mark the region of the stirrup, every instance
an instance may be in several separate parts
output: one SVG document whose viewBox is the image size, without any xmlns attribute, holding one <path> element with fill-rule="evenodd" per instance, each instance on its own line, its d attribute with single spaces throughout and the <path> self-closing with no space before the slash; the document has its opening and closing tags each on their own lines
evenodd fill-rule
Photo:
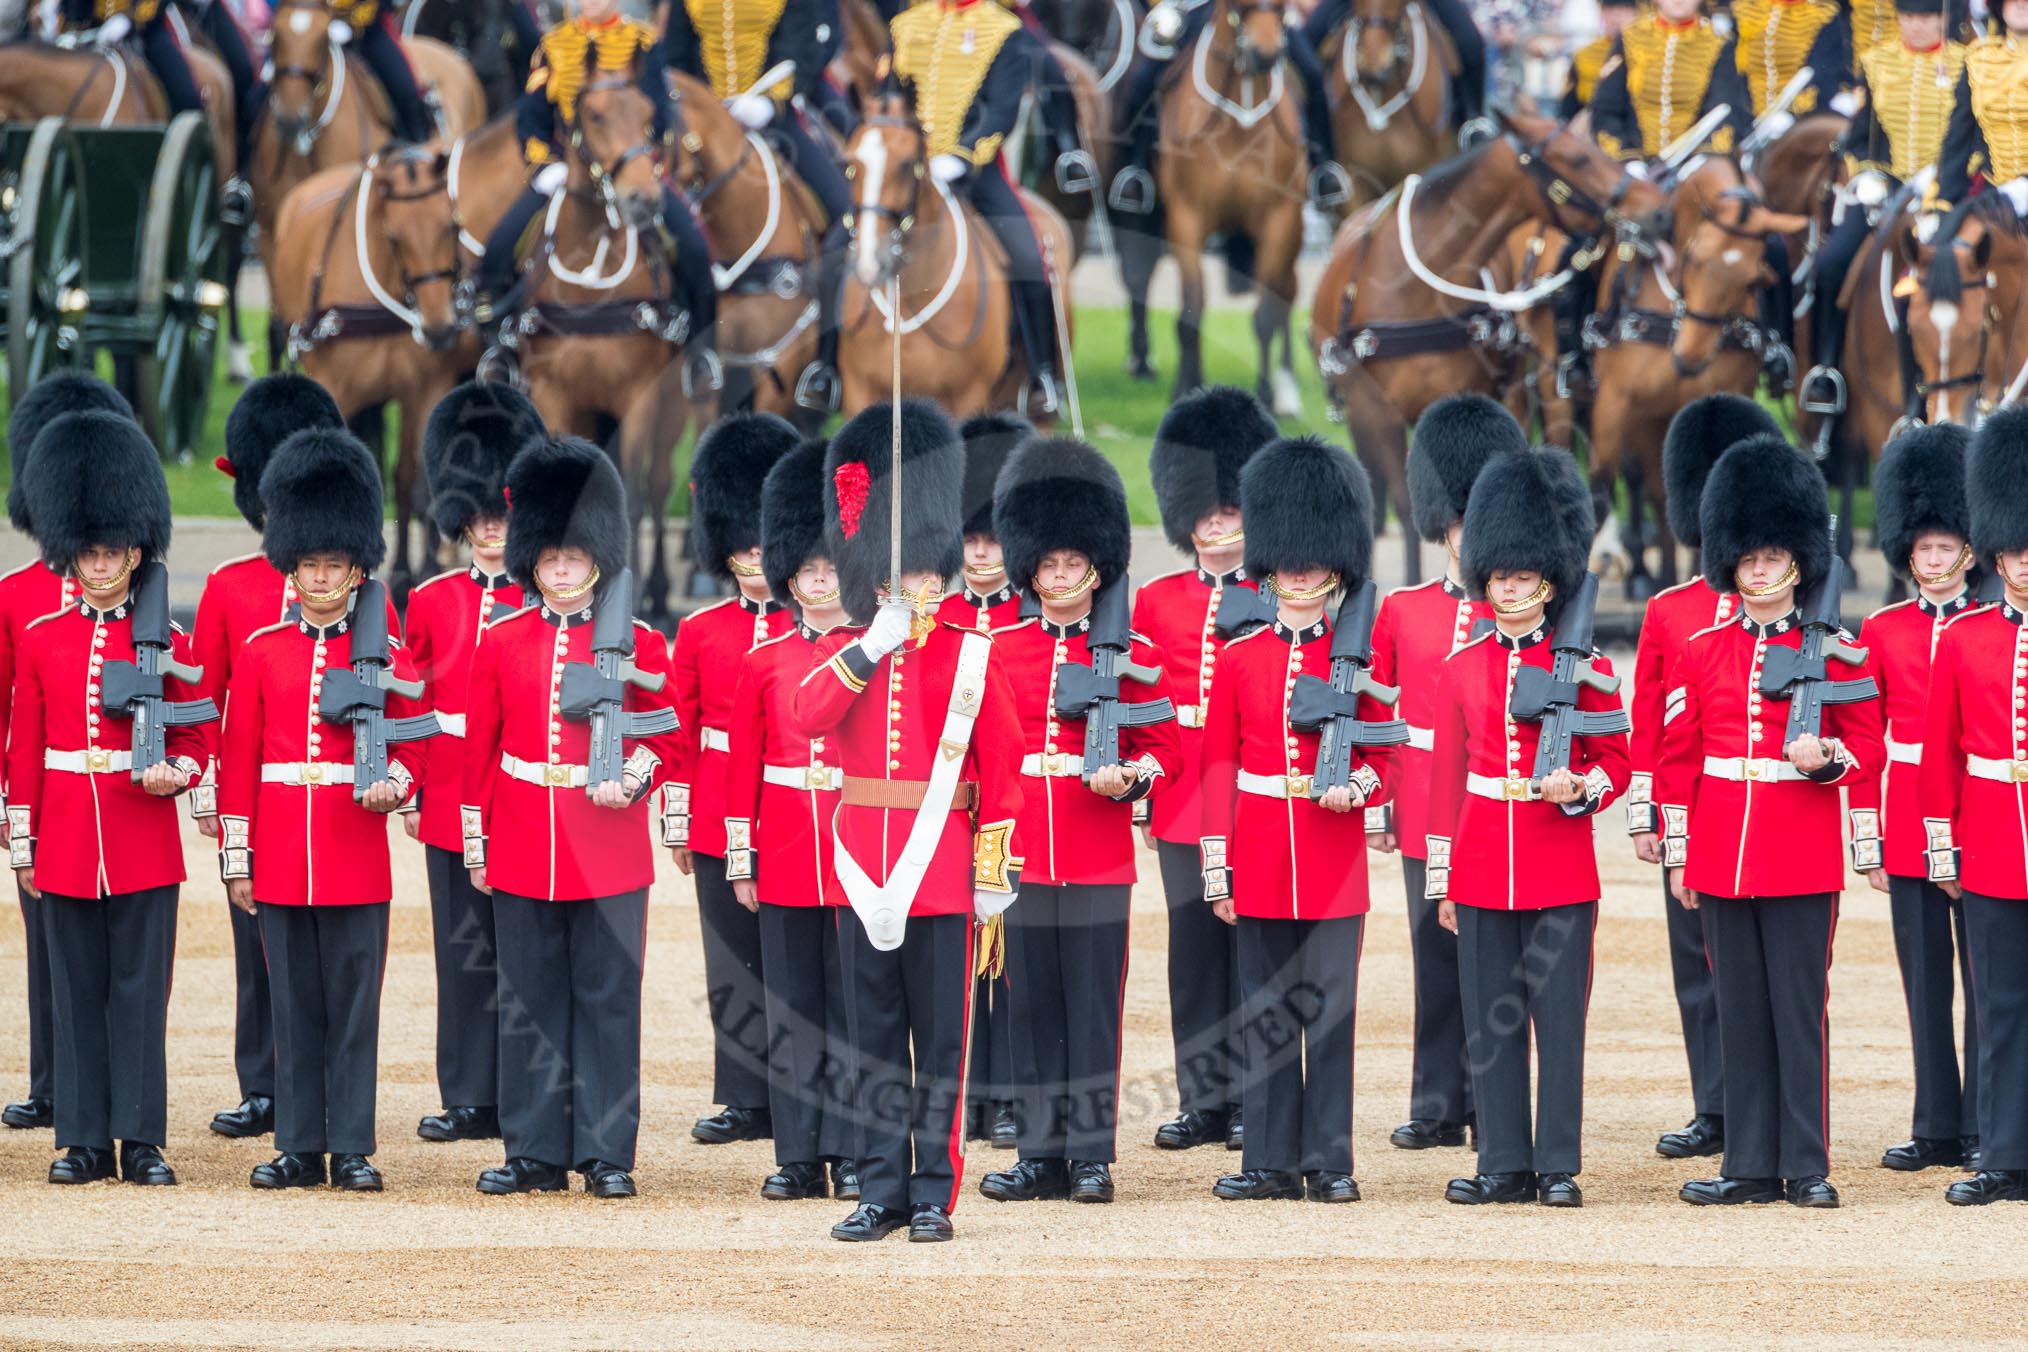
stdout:
<svg viewBox="0 0 2028 1352">
<path fill-rule="evenodd" d="M 243 176 L 236 174 L 224 184 L 220 194 L 220 223 L 235 228 L 245 227 L 253 218 L 253 195 L 249 184 Z"/>
<path fill-rule="evenodd" d="M 496 343 L 485 350 L 477 363 L 474 374 L 475 380 L 484 383 L 502 383 L 518 389 L 524 388 L 521 373 L 514 349 Z"/>
<path fill-rule="evenodd" d="M 1554 375 L 1554 391 L 1557 398 L 1570 399 L 1581 386 L 1588 388 L 1591 383 L 1588 369 L 1584 366 L 1578 353 L 1567 352 L 1558 357 Z"/>
<path fill-rule="evenodd" d="M 1500 129 L 1494 121 L 1483 114 L 1467 120 L 1460 126 L 1457 136 L 1457 145 L 1461 151 L 1469 149 L 1500 134 Z"/>
<path fill-rule="evenodd" d="M 1055 178 L 1059 191 L 1068 195 L 1087 194 L 1093 191 L 1097 181 L 1096 165 L 1091 153 L 1079 147 L 1062 153 L 1055 162 Z"/>
<path fill-rule="evenodd" d="M 1116 174 L 1108 195 L 1108 205 L 1113 210 L 1132 215 L 1147 215 L 1155 209 L 1156 189 L 1152 177 L 1144 167 L 1130 164 L 1124 167 Z"/>
<path fill-rule="evenodd" d="M 695 399 L 700 391 L 714 395 L 724 389 L 723 365 L 716 351 L 707 347 L 693 353 L 683 366 L 681 373 L 681 384 L 686 398 Z"/>
<path fill-rule="evenodd" d="M 1352 186 L 1349 176 L 1344 168 L 1332 160 L 1325 160 L 1310 171 L 1308 182 L 1309 193 L 1312 203 L 1321 209 L 1339 205 L 1349 200 Z"/>
<path fill-rule="evenodd" d="M 799 376 L 793 395 L 794 402 L 800 407 L 809 411 L 828 414 L 839 410 L 842 400 L 841 383 L 834 369 L 827 364 L 814 361 L 807 365 Z"/>
<path fill-rule="evenodd" d="M 1847 405 L 1847 385 L 1842 372 L 1835 368 L 1819 364 L 1812 367 L 1803 377 L 1798 403 L 1801 411 L 1824 416 L 1836 416 L 1845 412 Z M 1822 381 L 1827 384 L 1832 393 L 1829 399 L 1814 398 L 1812 393 Z"/>
<path fill-rule="evenodd" d="M 1053 415 L 1059 411 L 1060 401 L 1057 385 L 1053 373 L 1046 367 L 1036 371 L 1024 385 L 1017 403 L 1017 411 L 1024 415 Z"/>
</svg>

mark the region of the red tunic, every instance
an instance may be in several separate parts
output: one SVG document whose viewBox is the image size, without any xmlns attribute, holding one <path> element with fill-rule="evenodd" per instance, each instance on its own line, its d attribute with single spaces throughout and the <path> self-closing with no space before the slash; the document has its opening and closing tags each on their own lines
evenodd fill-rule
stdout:
<svg viewBox="0 0 2028 1352">
<path fill-rule="evenodd" d="M 343 621 L 321 629 L 299 619 L 257 630 L 241 647 L 230 687 L 217 775 L 222 875 L 251 878 L 255 900 L 275 905 L 342 905 L 382 903 L 392 899 L 386 815 L 356 803 L 351 782 L 353 738 L 350 722 L 326 721 L 316 711 L 325 672 L 352 664 L 350 626 Z M 419 743 L 390 744 L 389 778 L 410 797 L 421 760 Z M 397 719 L 422 712 L 423 705 L 390 692 L 385 713 Z M 393 675 L 412 680 L 416 673 L 404 647 L 390 643 Z M 304 782 L 318 774 L 324 782 Z"/>
<path fill-rule="evenodd" d="M 1626 790 L 1628 779 L 1627 739 L 1623 733 L 1574 739 L 1571 770 L 1586 781 L 1587 798 L 1569 807 L 1536 799 L 1504 797 L 1508 785 L 1525 793 L 1542 733 L 1542 724 L 1510 717 L 1514 678 L 1523 667 L 1550 669 L 1555 658 L 1546 626 L 1516 640 L 1495 632 L 1470 642 L 1446 659 L 1434 687 L 1435 741 L 1428 792 L 1428 829 L 1434 860 L 1448 859 L 1447 880 L 1433 861 L 1427 895 L 1486 909 L 1535 909 L 1597 900 L 1601 896 L 1590 817 Z M 1617 697 L 1580 686 L 1579 708 L 1600 711 L 1619 709 Z M 1593 669 L 1610 677 L 1611 663 L 1594 655 Z"/>
<path fill-rule="evenodd" d="M 1024 853 L 1023 880 L 1043 884 L 1132 884 L 1136 879 L 1131 799 L 1111 800 L 1090 790 L 1081 779 L 1085 719 L 1057 717 L 1053 703 L 1057 668 L 1067 662 L 1089 666 L 1088 621 L 1060 628 L 1036 617 L 993 632 L 996 657 L 1006 672 L 1021 728 L 1024 784 L 1019 824 Z M 1174 720 L 1121 730 L 1121 758 L 1142 764 L 1142 784 L 1152 788 L 1179 771 L 1181 753 Z M 1169 696 L 1168 682 L 1164 675 L 1152 686 L 1122 680 L 1122 699 L 1135 704 Z M 1133 663 L 1160 669 L 1159 653 L 1136 633 L 1128 657 Z"/>
<path fill-rule="evenodd" d="M 821 635 L 802 626 L 760 644 L 742 662 L 734 697 L 726 785 L 727 878 L 757 878 L 760 901 L 793 907 L 837 903 L 838 897 L 825 895 L 832 872 L 832 819 L 839 801 L 837 755 L 827 738 L 804 738 L 794 730 L 790 716 L 791 698 L 811 664 Z"/>
<path fill-rule="evenodd" d="M 33 622 L 68 605 L 76 591 L 71 579 L 39 561 L 25 564 L 0 577 L 0 751 L 7 749 L 9 732 L 9 707 L 17 663 L 16 652 L 24 629 Z"/>
<path fill-rule="evenodd" d="M 946 597 L 940 604 L 936 613 L 937 621 L 961 628 L 987 632 L 1015 623 L 1019 618 L 1021 598 L 1012 586 L 1004 584 L 993 592 L 981 594 L 962 583 L 958 591 Z"/>
<path fill-rule="evenodd" d="M 763 641 L 791 630 L 795 621 L 786 608 L 774 602 L 757 603 L 739 595 L 710 605 L 682 618 L 669 648 L 674 703 L 681 725 L 676 744 L 677 759 L 668 771 L 672 786 L 663 835 L 670 844 L 687 844 L 696 852 L 716 857 L 725 856 L 725 780 L 733 697 L 740 666 L 746 654 Z"/>
<path fill-rule="evenodd" d="M 1660 761 L 1665 727 L 1680 712 L 1682 700 L 1677 669 L 1686 641 L 1694 634 L 1732 618 L 1738 603 L 1736 594 L 1716 592 L 1701 576 L 1656 594 L 1647 602 L 1637 646 L 1630 706 L 1632 729 L 1629 744 L 1633 774 L 1627 801 L 1629 834 L 1661 831 L 1654 805 L 1654 773 Z"/>
<path fill-rule="evenodd" d="M 8 803 L 10 846 L 35 837 L 34 883 L 42 891 L 74 899 L 131 893 L 182 882 L 186 876 L 174 799 L 147 794 L 131 775 L 132 719 L 104 712 L 99 682 L 104 663 L 135 660 L 130 613 L 126 605 L 99 612 L 79 603 L 41 618 L 24 629 L 16 654 Z M 209 760 L 209 735 L 202 726 L 165 728 L 165 751 L 195 776 Z M 197 689 L 165 677 L 164 692 L 174 702 L 199 698 Z M 174 636 L 174 656 L 182 662 L 191 661 L 191 642 L 179 630 Z M 85 763 L 61 768 L 45 766 L 45 753 Z M 109 753 L 102 769 L 87 768 L 99 753 Z"/>
<path fill-rule="evenodd" d="M 790 701 L 791 726 L 802 735 L 833 743 L 846 780 L 927 782 L 952 700 L 964 630 L 939 623 L 923 638 L 871 664 L 856 643 L 863 630 L 839 629 L 822 638 Z M 1003 661 L 996 651 L 989 659 L 974 726 L 960 771 L 959 802 L 971 795 L 973 806 L 951 808 L 909 912 L 915 916 L 971 912 L 978 853 L 982 840 L 1014 869 L 1020 865 L 1021 843 L 1017 820 L 1025 787 L 1020 775 L 1021 737 Z M 876 885 L 884 885 L 899 860 L 917 809 L 841 804 L 834 819 L 837 842 Z M 832 904 L 848 904 L 835 875 L 825 881 Z"/>
<path fill-rule="evenodd" d="M 1426 860 L 1431 753 L 1440 705 L 1435 692 L 1444 661 L 1470 640 L 1474 623 L 1491 615 L 1488 605 L 1469 600 L 1461 587 L 1443 578 L 1393 590 L 1383 600 L 1374 622 L 1372 675 L 1380 684 L 1398 687 L 1400 694 L 1392 713 L 1410 724 L 1410 743 L 1390 750 L 1391 825 L 1403 856 Z"/>
<path fill-rule="evenodd" d="M 1757 689 L 1767 647 L 1799 648 L 1803 630 L 1793 615 L 1763 627 L 1744 616 L 1702 631 L 1687 641 L 1677 668 L 1684 697 L 1681 712 L 1666 725 L 1655 795 L 1662 808 L 1665 865 L 1685 868 L 1684 884 L 1697 892 L 1732 898 L 1793 896 L 1839 891 L 1845 878 L 1840 815 L 1840 785 L 1877 776 L 1885 756 L 1879 700 L 1825 706 L 1822 735 L 1841 739 L 1845 748 L 1832 777 L 1820 782 L 1802 778 L 1782 757 L 1789 700 L 1762 697 Z M 1832 661 L 1829 675 L 1840 681 L 1863 678 L 1863 669 Z"/>
<path fill-rule="evenodd" d="M 504 577 L 491 577 L 475 566 L 443 573 L 412 589 L 405 622 L 405 638 L 411 659 L 425 684 L 424 703 L 436 713 L 445 732 L 422 743 L 423 768 L 415 802 L 419 805 L 421 840 L 428 845 L 455 852 L 463 849 L 463 833 L 458 809 L 463 793 L 463 735 L 472 660 L 486 624 L 522 607 L 522 590 Z"/>
<path fill-rule="evenodd" d="M 1157 839 L 1177 844 L 1199 845 L 1202 825 L 1202 737 L 1217 663 L 1228 641 L 1215 627 L 1217 608 L 1227 586 L 1254 587 L 1241 570 L 1219 576 L 1194 567 L 1161 576 L 1142 584 L 1135 596 L 1132 623 L 1134 632 L 1148 635 L 1162 665 L 1177 712 L 1178 761 L 1173 771 L 1158 782 L 1150 800 L 1150 826 Z"/>
<path fill-rule="evenodd" d="M 1365 914 L 1369 905 L 1363 812 L 1334 813 L 1319 807 L 1302 784 L 1288 798 L 1241 790 L 1249 776 L 1264 784 L 1309 777 L 1315 767 L 1319 732 L 1290 727 L 1286 707 L 1297 676 L 1306 673 L 1329 679 L 1330 627 L 1323 621 L 1299 632 L 1278 621 L 1229 643 L 1214 678 L 1203 744 L 1203 846 L 1207 875 L 1223 864 L 1230 869 L 1230 894 L 1237 914 L 1266 919 L 1330 919 Z M 1387 751 L 1354 749 L 1351 764 L 1373 806 L 1386 800 Z M 1390 712 L 1369 698 L 1361 700 L 1361 717 L 1384 720 Z"/>
<path fill-rule="evenodd" d="M 1957 848 L 1956 878 L 1966 890 L 1993 898 L 2028 899 L 2028 631 L 2021 612 L 2004 603 L 1965 613 L 1945 624 L 1931 675 L 1916 794 L 1927 842 L 1935 848 L 1940 867 L 1927 875 L 1940 880 L 1951 878 L 1949 850 Z"/>
<path fill-rule="evenodd" d="M 1973 605 L 1969 589 L 1941 608 L 1920 597 L 1883 608 L 1867 618 L 1859 635 L 1868 652 L 1868 669 L 1881 691 L 1886 730 L 1886 773 L 1851 787 L 1849 806 L 1853 812 L 1853 839 L 1871 836 L 1882 841 L 1881 861 L 1890 875 L 1927 879 L 1926 843 L 1918 784 L 1932 662 L 1945 625 Z"/>
<path fill-rule="evenodd" d="M 654 876 L 653 848 L 649 835 L 649 803 L 680 751 L 680 731 L 638 740 L 627 759 L 646 787 L 627 809 L 602 808 L 590 801 L 583 772 L 589 752 L 590 722 L 561 717 L 556 689 L 566 662 L 591 662 L 592 607 L 561 617 L 539 602 L 489 625 L 480 641 L 470 672 L 461 817 L 466 864 L 487 867 L 489 885 L 515 895 L 561 902 L 606 897 L 648 887 Z M 667 672 L 664 648 L 656 632 L 636 620 L 636 664 L 644 673 Z M 672 681 L 656 693 L 630 686 L 625 699 L 629 711 L 670 707 Z M 511 774 L 504 758 L 511 756 L 525 774 L 558 781 L 535 783 Z"/>
</svg>

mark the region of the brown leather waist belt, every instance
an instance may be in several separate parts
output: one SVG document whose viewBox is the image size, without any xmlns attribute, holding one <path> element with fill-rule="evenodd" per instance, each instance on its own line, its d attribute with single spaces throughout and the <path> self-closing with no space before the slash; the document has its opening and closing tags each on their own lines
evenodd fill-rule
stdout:
<svg viewBox="0 0 2028 1352">
<path fill-rule="evenodd" d="M 841 802 L 847 806 L 878 808 L 892 810 L 913 810 L 921 807 L 929 781 L 875 779 L 847 776 L 843 778 Z M 969 810 L 974 804 L 976 796 L 976 783 L 964 782 L 957 786 L 951 802 L 951 810 Z"/>
</svg>

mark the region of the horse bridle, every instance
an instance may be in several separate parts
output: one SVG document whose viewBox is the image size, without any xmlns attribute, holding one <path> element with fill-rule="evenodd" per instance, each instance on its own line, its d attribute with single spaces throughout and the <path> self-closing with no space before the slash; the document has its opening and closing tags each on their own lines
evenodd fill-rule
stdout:
<svg viewBox="0 0 2028 1352">
<path fill-rule="evenodd" d="M 269 80 L 270 86 L 284 77 L 302 78 L 310 87 L 313 95 L 325 78 L 325 73 L 311 67 L 291 63 L 275 66 Z M 279 0 L 272 8 L 274 17 L 277 21 L 284 12 L 291 10 L 304 10 L 323 13 L 325 8 L 315 0 Z"/>
<path fill-rule="evenodd" d="M 924 183 L 927 176 L 927 136 L 918 119 L 887 116 L 869 116 L 861 119 L 861 128 L 894 128 L 911 132 L 916 138 L 917 150 L 914 156 L 902 162 L 904 167 L 912 171 L 912 188 L 907 208 L 894 208 L 878 202 L 855 207 L 848 217 L 848 232 L 857 230 L 857 216 L 864 213 L 892 222 L 887 232 L 889 247 L 897 255 L 901 252 L 904 237 L 918 218 Z M 847 166 L 848 175 L 856 174 L 857 164 Z"/>
<path fill-rule="evenodd" d="M 382 235 L 395 258 L 406 298 L 413 304 L 418 286 L 438 281 L 446 282 L 455 290 L 463 278 L 462 260 L 463 252 L 459 239 L 461 225 L 457 208 L 453 202 L 447 229 L 451 247 L 452 265 L 446 268 L 437 268 L 418 273 L 409 271 L 405 250 L 400 240 L 383 226 Z M 438 174 L 435 185 L 403 191 L 390 181 L 385 184 L 383 201 L 391 203 L 426 201 L 440 194 L 448 196 L 449 179 L 447 174 Z M 411 156 L 384 162 L 383 167 L 403 165 L 410 162 Z M 430 158 L 425 152 L 414 152 L 412 158 L 417 160 Z"/>
<path fill-rule="evenodd" d="M 637 158 L 656 155 L 663 150 L 663 143 L 652 136 L 629 147 L 610 165 L 606 165 L 589 151 L 585 145 L 582 124 L 587 97 L 592 94 L 620 89 L 639 89 L 634 79 L 624 76 L 606 76 L 588 81 L 577 97 L 570 124 L 569 147 L 584 165 L 610 218 L 616 209 L 614 181 Z"/>
<path fill-rule="evenodd" d="M 1720 204 L 1732 203 L 1737 205 L 1737 221 L 1729 222 L 1714 214 L 1708 205 L 1700 211 L 1702 220 L 1714 226 L 1727 236 L 1751 242 L 1766 248 L 1766 235 L 1743 228 L 1754 208 L 1763 204 L 1758 194 L 1742 184 L 1722 191 L 1717 199 Z M 1740 316 L 1699 311 L 1693 308 L 1683 298 L 1683 282 L 1680 275 L 1673 284 L 1678 297 L 1674 312 L 1678 318 L 1719 328 L 1727 327 Z M 1687 262 L 1687 258 L 1678 258 L 1679 269 Z"/>
<path fill-rule="evenodd" d="M 1913 383 L 1913 393 L 1907 416 L 1927 419 L 1930 395 L 1969 388 L 1974 391 L 1974 404 L 1983 403 L 1986 362 L 1996 314 L 1995 306 L 1982 294 L 1979 299 L 1981 318 L 1975 362 L 1964 374 L 1946 377 L 1934 382 L 1925 382 L 1918 377 Z M 1990 275 L 1983 271 L 1970 275 L 1961 275 L 1961 291 L 1985 293 L 1990 287 Z M 1901 328 L 1904 334 L 1910 334 L 1909 326 L 1904 318 Z M 1913 366 L 1912 345 L 1909 359 Z M 1949 247 L 1957 247 L 1955 240 Z"/>
<path fill-rule="evenodd" d="M 698 161 L 699 173 L 691 179 L 678 182 L 690 204 L 700 206 L 737 177 L 753 155 L 753 142 L 744 135 L 741 139 L 741 153 L 729 166 L 707 179 L 702 175 L 702 163 Z M 688 125 L 683 113 L 684 100 L 680 90 L 672 88 L 667 104 L 671 120 L 670 139 L 695 160 L 704 148 L 703 138 Z"/>
<path fill-rule="evenodd" d="M 1370 19 L 1355 12 L 1348 16 L 1342 42 L 1349 45 L 1356 44 L 1366 27 L 1380 27 L 1391 37 L 1394 60 L 1398 64 L 1410 60 L 1413 50 L 1410 17 L 1405 6 L 1401 13 L 1386 19 Z"/>
<path fill-rule="evenodd" d="M 1654 257 L 1655 249 L 1638 223 L 1617 208 L 1639 180 L 1625 165 L 1605 203 L 1570 182 L 1546 160 L 1544 153 L 1557 133 L 1553 131 L 1538 142 L 1524 144 L 1511 132 L 1507 138 L 1514 147 L 1522 170 L 1544 199 L 1552 224 L 1576 238 L 1595 241 L 1601 233 L 1597 228 L 1573 228 L 1558 213 L 1566 208 L 1591 215 L 1623 243 L 1646 257 Z"/>
</svg>

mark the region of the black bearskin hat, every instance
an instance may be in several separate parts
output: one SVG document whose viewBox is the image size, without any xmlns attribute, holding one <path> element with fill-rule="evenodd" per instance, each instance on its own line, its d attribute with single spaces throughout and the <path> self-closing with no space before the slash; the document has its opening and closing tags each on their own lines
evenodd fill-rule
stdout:
<svg viewBox="0 0 2028 1352">
<path fill-rule="evenodd" d="M 1664 438 L 1662 458 L 1667 520 L 1673 534 L 1684 545 L 1695 549 L 1701 541 L 1700 504 L 1705 482 L 1718 458 L 1735 443 L 1753 437 L 1781 434 L 1773 416 L 1755 400 L 1736 393 L 1722 392 L 1702 396 L 1685 405 L 1672 419 Z"/>
<path fill-rule="evenodd" d="M 1989 415 L 1972 440 L 1966 459 L 1966 492 L 1970 503 L 1969 524 L 1970 540 L 1979 563 L 1992 568 L 1996 554 L 2028 548 L 2028 405 L 2011 405 Z"/>
<path fill-rule="evenodd" d="M 964 445 L 966 462 L 963 495 L 963 535 L 994 534 L 994 488 L 1010 456 L 1037 434 L 1032 424 L 1019 414 L 1004 411 L 977 414 L 961 423 L 959 431 Z"/>
<path fill-rule="evenodd" d="M 1032 590 L 1032 579 L 1044 556 L 1060 548 L 1085 554 L 1099 575 L 1100 586 L 1109 586 L 1125 578 L 1131 549 L 1131 524 L 1124 487 L 1116 468 L 1096 449 L 1072 438 L 1052 437 L 1031 439 L 1008 458 L 994 494 L 993 528 L 1001 543 L 1008 579 L 1025 593 Z"/>
<path fill-rule="evenodd" d="M 806 440 L 777 460 L 764 481 L 761 499 L 761 531 L 763 571 L 773 596 L 784 604 L 795 604 L 789 585 L 795 573 L 811 558 L 822 556 L 825 549 L 823 479 L 826 442 L 821 439 Z"/>
<path fill-rule="evenodd" d="M 1271 441 L 1248 461 L 1240 475 L 1240 501 L 1246 528 L 1244 567 L 1251 576 L 1265 579 L 1277 569 L 1319 566 L 1337 573 L 1347 591 L 1361 586 L 1371 571 L 1373 504 L 1367 473 L 1347 451 L 1310 435 Z"/>
<path fill-rule="evenodd" d="M 365 572 L 378 568 L 385 555 L 383 493 L 379 465 L 365 444 L 343 428 L 315 428 L 296 432 L 277 445 L 258 486 L 259 501 L 266 507 L 262 546 L 272 566 L 287 575 L 305 555 L 323 552 L 343 553 Z"/>
<path fill-rule="evenodd" d="M 1705 484 L 1700 508 L 1703 574 L 1714 590 L 1736 592 L 1735 574 L 1739 560 L 1753 550 L 1773 546 L 1789 550 L 1798 568 L 1798 597 L 1809 597 L 1827 577 L 1831 555 L 1827 488 L 1816 464 L 1779 435 L 1763 435 L 1737 442 L 1718 457 Z"/>
<path fill-rule="evenodd" d="M 1280 436 L 1279 426 L 1267 408 L 1250 392 L 1227 386 L 1210 386 L 1174 403 L 1160 421 L 1150 454 L 1149 467 L 1165 534 L 1174 547 L 1189 554 L 1194 551 L 1192 532 L 1198 518 L 1219 506 L 1238 505 L 1243 468 L 1257 451 Z"/>
<path fill-rule="evenodd" d="M 280 373 L 256 379 L 246 387 L 229 414 L 225 428 L 226 453 L 213 463 L 234 480 L 234 504 L 252 527 L 262 529 L 264 520 L 261 486 L 272 455 L 293 434 L 307 429 L 342 428 L 345 422 L 332 396 L 317 381 L 296 373 Z"/>
<path fill-rule="evenodd" d="M 1875 534 L 1878 547 L 1895 574 L 1909 580 L 1911 553 L 1917 537 L 1928 531 L 1946 532 L 1969 542 L 1970 526 L 1966 487 L 1966 451 L 1972 437 L 1969 431 L 1958 424 L 1916 425 L 1887 444 L 1875 468 L 1873 478 L 1876 512 Z"/>
<path fill-rule="evenodd" d="M 527 397 L 508 383 L 471 380 L 445 394 L 430 414 L 423 437 L 424 464 L 430 495 L 430 516 L 440 533 L 451 540 L 461 536 L 474 518 L 482 514 L 506 515 L 504 490 L 507 468 L 525 443 L 547 435 L 541 417 Z"/>
<path fill-rule="evenodd" d="M 722 419 L 705 431 L 696 444 L 691 470 L 691 531 L 698 561 L 708 573 L 725 581 L 734 580 L 728 557 L 762 543 L 762 486 L 771 467 L 802 440 L 791 423 L 773 413 L 737 413 Z"/>
<path fill-rule="evenodd" d="M 826 552 L 837 568 L 847 614 L 861 623 L 870 620 L 877 606 L 879 590 L 888 577 L 893 524 L 890 511 L 892 406 L 883 402 L 868 407 L 845 424 L 832 439 L 825 455 L 823 494 Z M 900 406 L 903 515 L 900 528 L 902 570 L 930 572 L 943 579 L 956 575 L 962 564 L 962 497 L 965 458 L 957 430 L 940 407 L 926 399 L 910 398 Z"/>
<path fill-rule="evenodd" d="M 155 447 L 133 418 L 107 408 L 64 414 L 45 424 L 27 458 L 24 480 L 18 482 L 45 563 L 67 573 L 82 550 L 94 545 L 139 549 L 146 558 L 160 559 L 166 554 L 171 536 L 171 511 L 166 481 Z"/>
<path fill-rule="evenodd" d="M 1553 625 L 1563 602 L 1576 593 L 1586 573 L 1596 526 L 1592 498 L 1585 476 L 1570 453 L 1555 446 L 1534 446 L 1501 453 L 1486 464 L 1472 490 L 1460 538 L 1461 574 L 1471 597 L 1483 600 L 1494 572 L 1539 571 L 1556 590 L 1545 612 Z"/>
<path fill-rule="evenodd" d="M 32 537 L 36 532 L 24 492 L 24 471 L 41 430 L 63 414 L 102 410 L 132 419 L 132 407 L 118 391 L 95 376 L 73 371 L 56 371 L 31 386 L 14 403 L 8 418 L 7 435 L 12 474 L 7 499 L 7 512 L 13 527 Z"/>
<path fill-rule="evenodd" d="M 631 530 L 624 485 L 611 458 L 602 448 L 577 437 L 531 441 L 516 455 L 507 472 L 506 495 L 510 511 L 505 563 L 508 576 L 532 596 L 537 592 L 535 569 L 541 553 L 548 548 L 577 547 L 585 550 L 604 579 L 612 578 L 629 565 Z"/>
<path fill-rule="evenodd" d="M 1430 406 L 1416 423 L 1407 463 L 1407 478 L 1415 529 L 1423 539 L 1442 543 L 1451 525 L 1463 519 L 1475 478 L 1495 453 L 1528 448 L 1527 436 L 1508 408 L 1481 393 L 1446 396 Z"/>
</svg>

